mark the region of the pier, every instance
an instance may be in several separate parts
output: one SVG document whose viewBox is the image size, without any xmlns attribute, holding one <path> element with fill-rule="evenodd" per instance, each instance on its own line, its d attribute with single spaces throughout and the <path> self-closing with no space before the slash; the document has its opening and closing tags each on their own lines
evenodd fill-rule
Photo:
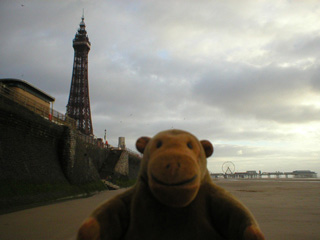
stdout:
<svg viewBox="0 0 320 240">
<path fill-rule="evenodd" d="M 278 171 L 274 172 L 263 172 L 259 171 L 259 172 L 255 171 L 237 172 L 231 173 L 233 172 L 219 173 L 212 173 L 210 174 L 212 178 L 229 178 L 244 179 L 249 178 L 247 179 L 260 178 L 317 178 L 317 173 L 314 172 L 309 170 L 295 170 L 297 171 L 287 172 L 282 172 Z"/>
</svg>

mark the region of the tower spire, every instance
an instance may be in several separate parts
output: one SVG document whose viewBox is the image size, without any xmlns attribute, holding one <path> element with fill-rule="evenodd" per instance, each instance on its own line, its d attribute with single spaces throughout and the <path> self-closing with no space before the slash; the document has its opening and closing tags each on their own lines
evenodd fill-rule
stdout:
<svg viewBox="0 0 320 240">
<path fill-rule="evenodd" d="M 82 13 L 82 19 L 81 17 L 83 23 L 84 19 L 84 7 Z"/>
<path fill-rule="evenodd" d="M 88 54 L 90 50 L 91 46 L 85 27 L 84 18 L 84 9 L 83 11 L 82 20 L 79 25 L 80 27 L 77 32 L 73 40 L 74 56 L 73 70 L 70 91 L 69 98 L 67 106 L 67 115 L 72 118 L 76 120 L 77 128 L 79 131 L 86 135 L 93 135 L 92 121 L 91 117 L 90 102 L 89 94 L 88 71 Z"/>
</svg>

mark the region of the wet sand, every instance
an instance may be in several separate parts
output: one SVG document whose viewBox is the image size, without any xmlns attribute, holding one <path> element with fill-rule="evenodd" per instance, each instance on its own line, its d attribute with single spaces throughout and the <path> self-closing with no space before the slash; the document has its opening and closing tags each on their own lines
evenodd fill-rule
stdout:
<svg viewBox="0 0 320 240">
<path fill-rule="evenodd" d="M 230 192 L 243 202 L 252 212 L 256 218 L 261 228 L 265 235 L 266 239 L 271 240 L 320 240 L 320 181 L 309 181 L 275 180 L 269 180 L 217 181 L 216 183 Z"/>
<path fill-rule="evenodd" d="M 320 181 L 266 180 L 224 180 L 220 179 L 215 181 L 216 184 L 226 189 L 234 195 L 248 207 L 252 211 L 267 239 L 278 240 L 290 239 L 291 240 L 316 240 L 320 239 Z M 75 235 L 78 228 L 81 223 L 97 205 L 116 194 L 125 190 L 120 190 L 103 192 L 89 198 L 72 200 L 24 210 L 7 214 L 0 215 L 0 240 L 18 240 L 22 239 L 41 240 L 68 240 L 75 239 Z"/>
</svg>

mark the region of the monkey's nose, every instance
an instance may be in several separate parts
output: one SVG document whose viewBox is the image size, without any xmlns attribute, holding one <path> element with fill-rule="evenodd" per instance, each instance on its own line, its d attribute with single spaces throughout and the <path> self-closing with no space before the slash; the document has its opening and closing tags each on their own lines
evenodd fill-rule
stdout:
<svg viewBox="0 0 320 240">
<path fill-rule="evenodd" d="M 174 176 L 179 170 L 181 166 L 180 162 L 176 162 L 172 163 L 169 163 L 165 165 L 165 169 L 166 171 L 169 175 Z"/>
</svg>

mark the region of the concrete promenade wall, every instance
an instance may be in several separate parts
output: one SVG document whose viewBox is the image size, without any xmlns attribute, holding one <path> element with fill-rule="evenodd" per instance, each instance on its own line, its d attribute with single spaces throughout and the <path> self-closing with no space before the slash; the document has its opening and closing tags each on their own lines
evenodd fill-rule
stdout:
<svg viewBox="0 0 320 240">
<path fill-rule="evenodd" d="M 141 157 L 133 155 L 134 154 L 129 154 L 129 171 L 128 178 L 131 179 L 136 179 L 139 173 L 140 169 Z"/>
<path fill-rule="evenodd" d="M 0 213 L 7 211 L 13 208 L 50 201 L 63 198 L 88 194 L 105 189 L 105 185 L 101 183 L 97 168 L 102 165 L 109 153 L 108 149 L 98 149 L 98 147 L 88 145 L 78 139 L 70 128 L 52 123 L 45 119 L 4 97 L 0 96 Z"/>
<path fill-rule="evenodd" d="M 77 132 L 69 127 L 55 124 L 12 101 L 0 95 L 0 213 L 21 206 L 51 201 L 58 199 L 82 195 L 88 195 L 94 192 L 107 189 L 101 180 L 111 176 L 113 178 L 136 179 L 138 174 L 140 165 L 140 158 L 132 154 L 122 150 L 112 150 L 87 143 L 80 139 Z"/>
</svg>

